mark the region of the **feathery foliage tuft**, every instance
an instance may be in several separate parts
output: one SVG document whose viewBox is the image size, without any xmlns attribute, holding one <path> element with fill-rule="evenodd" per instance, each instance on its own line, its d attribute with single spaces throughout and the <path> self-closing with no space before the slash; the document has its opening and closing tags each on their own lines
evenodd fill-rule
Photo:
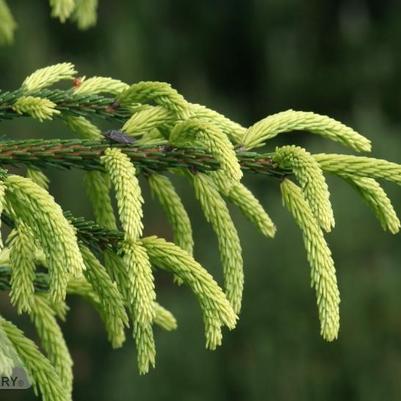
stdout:
<svg viewBox="0 0 401 401">
<path fill-rule="evenodd" d="M 284 179 L 281 184 L 281 188 L 284 205 L 287 207 L 302 231 L 308 260 L 311 267 L 311 286 L 315 288 L 321 326 L 321 335 L 328 341 L 332 341 L 338 337 L 339 325 L 339 310 L 340 298 L 333 259 L 322 232 L 305 199 L 300 188 L 289 179 Z"/>
<path fill-rule="evenodd" d="M 151 267 L 147 252 L 139 241 L 133 242 L 129 240 L 125 240 L 121 247 L 121 251 L 127 270 L 127 276 L 125 285 L 133 323 L 133 332 L 137 347 L 138 357 L 138 367 L 141 374 L 147 373 L 150 367 L 155 365 L 155 347 L 153 335 L 152 326 L 155 316 L 154 302 L 156 298 L 154 283 Z"/>
<path fill-rule="evenodd" d="M 177 326 L 177 322 L 173 314 L 169 311 L 160 305 L 156 303 L 155 304 L 155 314 L 154 323 L 159 325 L 161 327 L 168 331 L 176 330 Z"/>
<path fill-rule="evenodd" d="M 151 106 L 146 105 L 134 109 L 137 111 L 126 121 L 121 130 L 133 136 L 139 136 L 154 129 L 166 129 L 171 128 L 174 122 L 174 113 L 168 109 L 161 106 Z"/>
<path fill-rule="evenodd" d="M 188 108 L 188 104 L 182 95 L 181 95 L 167 83 L 161 82 L 153 82 L 140 82 L 132 85 L 117 96 L 117 100 L 124 104 L 133 105 L 140 103 L 158 105 L 170 111 L 178 118 L 187 118 L 189 115 Z"/>
<path fill-rule="evenodd" d="M 262 145 L 266 141 L 273 138 L 281 133 L 303 130 L 313 133 L 342 144 L 357 151 L 371 151 L 371 145 L 369 140 L 343 124 L 329 117 L 309 112 L 305 112 L 290 110 L 269 116 L 250 127 L 245 134 L 241 142 L 248 150 Z"/>
<path fill-rule="evenodd" d="M 198 119 L 191 118 L 181 123 L 177 124 L 170 134 L 169 142 L 178 147 L 195 146 L 203 147 L 213 155 L 220 163 L 220 167 L 219 171 L 211 173 L 221 187 L 228 189 L 242 178 L 242 172 L 234 150 L 233 146 L 227 137 L 218 129 L 211 124 Z"/>
<path fill-rule="evenodd" d="M 73 64 L 69 63 L 60 63 L 51 66 L 42 68 L 36 71 L 32 74 L 27 77 L 23 82 L 21 87 L 24 91 L 28 92 L 37 91 L 44 88 L 48 87 L 62 80 L 72 80 L 76 72 Z"/>
<path fill-rule="evenodd" d="M 13 108 L 18 114 L 27 114 L 38 120 L 42 122 L 47 119 L 51 120 L 53 117 L 53 115 L 60 114 L 59 110 L 55 109 L 56 104 L 50 100 L 42 98 L 31 96 L 24 96 L 26 97 L 21 97 L 14 103 Z"/>
<path fill-rule="evenodd" d="M 281 168 L 291 169 L 299 182 L 300 183 L 306 199 L 308 202 L 312 212 L 320 225 L 325 231 L 329 232 L 335 225 L 333 212 L 329 198 L 330 194 L 322 171 L 315 159 L 305 149 L 295 146 L 286 146 L 276 149 L 273 159 Z"/>
<path fill-rule="evenodd" d="M 363 177 L 369 177 L 377 179 L 383 179 L 401 185 L 401 165 L 396 163 L 390 162 L 386 160 L 367 157 L 349 155 L 329 154 L 315 154 L 314 157 L 318 162 L 322 170 L 342 176 L 343 175 L 348 175 Z"/>
<path fill-rule="evenodd" d="M 12 267 L 10 301 L 16 307 L 18 313 L 27 312 L 31 312 L 31 307 L 34 301 L 34 280 L 36 267 L 34 257 L 36 249 L 35 248 L 34 237 L 32 231 L 21 221 L 17 226 L 16 230 L 9 246 L 10 250 L 9 259 L 10 257 L 10 266 Z"/>
<path fill-rule="evenodd" d="M 227 296 L 233 307 L 235 312 L 238 314 L 241 308 L 243 285 L 244 280 L 242 252 L 239 238 L 235 227 L 232 221 L 227 207 L 213 182 L 208 176 L 199 173 L 193 176 L 193 183 L 196 195 L 200 203 L 205 216 L 207 220 L 211 225 L 217 236 L 219 242 L 219 246 L 224 276 L 224 282 Z"/>
<path fill-rule="evenodd" d="M 107 77 L 97 77 L 90 77 L 92 78 L 82 80 L 79 84 L 74 91 L 75 94 L 90 94 L 107 93 L 116 95 L 127 89 L 129 86 L 121 81 L 117 80 Z"/>
<path fill-rule="evenodd" d="M 153 275 L 151 271 L 151 266 L 146 253 L 139 241 L 143 229 L 142 220 L 143 215 L 142 208 L 143 200 L 134 167 L 126 156 L 118 149 L 106 149 L 102 161 L 110 175 L 115 190 L 120 218 L 124 231 L 124 239 L 120 251 L 127 267 L 129 277 L 127 281 L 129 302 L 132 306 L 133 316 L 133 329 L 138 351 L 138 365 L 140 373 L 147 373 L 150 366 L 155 366 L 155 347 L 152 329 L 152 324 L 155 316 L 154 303 L 156 298 Z"/>
<path fill-rule="evenodd" d="M 102 134 L 99 128 L 97 127 L 86 118 L 82 116 L 68 116 L 63 119 L 72 132 L 76 133 L 80 138 L 87 139 L 91 139 L 98 140 L 102 139 Z"/>
<path fill-rule="evenodd" d="M 72 394 L 73 376 L 72 371 L 73 363 L 63 336 L 61 329 L 58 324 L 55 317 L 55 312 L 51 307 L 49 303 L 43 295 L 35 295 L 32 305 L 32 309 L 30 313 L 30 317 L 34 324 L 43 348 L 54 368 L 62 384 L 66 400 L 72 400 Z"/>
<path fill-rule="evenodd" d="M 186 284 L 191 287 L 194 292 L 197 296 L 202 309 L 205 327 L 206 339 L 206 347 L 210 349 L 214 349 L 221 344 L 221 327 L 224 325 L 231 329 L 235 327 L 237 318 L 232 308 L 224 294 L 207 271 L 200 266 L 190 255 L 177 246 L 162 239 L 153 236 L 144 238 L 143 237 L 142 242 L 149 256 L 151 262 L 155 266 L 171 272 L 176 275 Z"/>
<path fill-rule="evenodd" d="M 138 180 L 137 181 L 135 168 L 130 161 L 127 156 L 122 153 L 119 149 L 110 149 L 106 150 L 104 155 L 101 160 L 109 174 L 112 183 L 115 189 L 120 219 L 125 233 L 125 238 L 134 241 L 138 239 L 142 233 L 143 227 L 142 219 L 143 215 L 142 208 L 143 200 Z"/>
<path fill-rule="evenodd" d="M 52 299 L 56 302 L 64 299 L 66 291 L 68 280 L 71 275 L 79 276 L 84 269 L 84 265 L 81 253 L 79 251 L 76 236 L 73 228 L 63 215 L 61 207 L 56 203 L 51 195 L 46 191 L 29 179 L 15 175 L 9 175 L 5 183 L 6 185 L 6 198 L 7 202 L 6 209 L 19 220 L 28 226 L 33 232 L 45 254 L 50 272 L 50 279 L 52 283 L 51 293 Z"/>
</svg>

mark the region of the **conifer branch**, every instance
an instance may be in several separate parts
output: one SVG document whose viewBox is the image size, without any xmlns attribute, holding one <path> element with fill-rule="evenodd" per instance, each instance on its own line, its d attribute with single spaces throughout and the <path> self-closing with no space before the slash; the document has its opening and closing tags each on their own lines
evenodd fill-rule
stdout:
<svg viewBox="0 0 401 401">
<path fill-rule="evenodd" d="M 207 347 L 213 349 L 222 343 L 222 326 L 234 329 L 241 306 L 244 275 L 240 240 L 225 201 L 233 203 L 266 237 L 273 237 L 277 228 L 261 204 L 241 181 L 244 172 L 270 176 L 280 180 L 283 202 L 302 231 L 311 272 L 312 285 L 316 292 L 322 337 L 330 342 L 337 338 L 340 318 L 339 311 L 340 297 L 333 258 L 323 233 L 335 226 L 325 173 L 335 173 L 355 187 L 377 216 L 383 227 L 394 234 L 400 229 L 400 222 L 388 197 L 377 180 L 383 179 L 401 185 L 401 165 L 383 160 L 362 156 L 327 154 L 311 154 L 305 149 L 294 146 L 283 146 L 268 154 L 252 151 L 277 135 L 291 131 L 305 130 L 358 151 L 371 151 L 371 142 L 357 132 L 332 118 L 308 112 L 290 110 L 267 117 L 247 128 L 206 107 L 190 103 L 169 84 L 161 82 L 140 82 L 132 85 L 107 77 L 75 78 L 75 67 L 69 62 L 38 69 L 26 78 L 18 91 L 0 93 L 0 121 L 25 116 L 41 121 L 60 119 L 79 140 L 42 139 L 0 142 L 0 200 L 1 218 L 12 230 L 0 255 L 0 290 L 10 290 L 11 301 L 19 312 L 35 313 L 33 302 L 43 291 L 51 309 L 35 310 L 42 322 L 36 326 L 44 341 L 48 332 L 57 332 L 58 340 L 44 344 L 50 360 L 70 390 L 71 379 L 68 353 L 53 315 L 64 316 L 66 294 L 76 294 L 92 302 L 100 314 L 112 345 L 120 346 L 125 338 L 124 326 L 131 325 L 138 352 L 139 373 L 146 373 L 155 363 L 154 323 L 171 330 L 177 324 L 172 314 L 157 304 L 154 276 L 156 268 L 167 270 L 180 282 L 187 284 L 198 298 L 203 314 Z M 190 178 L 206 219 L 217 234 L 224 278 L 225 292 L 192 256 L 193 244 L 190 216 L 164 172 L 182 175 Z M 74 217 L 59 206 L 49 192 L 44 168 L 84 168 L 86 187 L 96 222 Z M 174 233 L 175 245 L 153 236 L 143 238 L 143 197 L 137 174 L 145 175 L 166 213 Z M 95 20 L 96 0 L 87 0 L 84 7 L 73 7 L 74 0 L 51 0 L 53 15 L 62 20 L 73 18 L 81 25 L 89 26 Z M 95 122 L 95 118 L 111 120 L 122 129 L 105 135 Z M 27 166 L 27 178 L 8 174 L 5 167 Z M 50 89 L 50 85 L 70 80 L 70 90 Z M 9 334 L 24 346 L 24 337 L 9 325 Z M 37 384 L 46 399 L 49 383 L 41 377 Z M 116 200 L 118 214 L 114 212 L 111 189 Z M 47 360 L 42 357 L 42 368 L 48 371 Z M 47 274 L 37 272 L 39 265 L 47 269 Z"/>
<path fill-rule="evenodd" d="M 72 224 L 77 232 L 77 236 L 80 241 L 87 246 L 97 251 L 111 249 L 116 250 L 120 241 L 122 240 L 124 235 L 121 231 L 109 229 L 101 226 L 95 222 L 81 217 L 74 217 L 70 211 L 65 211 L 64 214 L 65 218 Z M 2 213 L 1 219 L 8 227 L 13 228 L 15 227 L 15 223 L 11 217 L 5 213 Z"/>
<path fill-rule="evenodd" d="M 30 98 L 46 99 L 54 104 L 54 109 L 57 111 L 58 117 L 77 116 L 92 117 L 96 117 L 107 120 L 113 120 L 122 122 L 128 119 L 132 114 L 132 108 L 120 104 L 116 101 L 115 97 L 98 94 L 84 93 L 76 93 L 71 89 L 66 90 L 56 89 L 43 89 L 26 91 L 25 87 L 17 90 L 0 92 L 0 120 L 9 120 L 30 115 L 26 110 L 20 111 L 14 107 L 21 98 L 26 98 L 28 93 Z"/>
<path fill-rule="evenodd" d="M 0 142 L 0 166 L 12 166 L 23 165 L 40 167 L 77 168 L 88 170 L 103 170 L 100 160 L 107 148 L 113 147 L 121 149 L 141 171 L 150 172 L 161 172 L 173 168 L 184 168 L 194 171 L 205 172 L 218 170 L 220 166 L 219 162 L 212 154 L 201 148 L 179 148 L 165 145 L 153 146 L 130 144 L 117 144 L 88 140 L 63 140 L 53 139 L 49 140 L 39 139 L 32 140 L 10 141 Z M 282 169 L 274 162 L 271 153 L 260 153 L 237 150 L 236 155 L 242 170 L 248 172 L 282 178 L 291 173 L 289 169 Z"/>
</svg>

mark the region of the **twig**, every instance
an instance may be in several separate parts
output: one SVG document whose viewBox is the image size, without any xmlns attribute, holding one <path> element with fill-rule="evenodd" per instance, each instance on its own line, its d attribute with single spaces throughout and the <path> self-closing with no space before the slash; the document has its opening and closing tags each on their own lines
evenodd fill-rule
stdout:
<svg viewBox="0 0 401 401">
<path fill-rule="evenodd" d="M 94 116 L 108 120 L 113 119 L 119 121 L 126 121 L 132 115 L 132 111 L 125 107 L 116 103 L 114 98 L 109 96 L 95 95 L 84 95 L 74 94 L 73 90 L 44 89 L 39 91 L 29 92 L 29 96 L 33 96 L 43 98 L 50 100 L 56 104 L 56 109 L 63 113 L 63 116 L 69 115 L 76 116 Z M 0 120 L 8 120 L 20 117 L 26 115 L 17 113 L 13 108 L 13 105 L 20 97 L 26 95 L 21 89 L 10 92 L 0 92 Z"/>
<path fill-rule="evenodd" d="M 54 166 L 60 168 L 80 168 L 88 170 L 97 169 L 102 169 L 99 159 L 107 148 L 111 146 L 120 148 L 124 153 L 128 155 L 139 169 L 146 172 L 159 172 L 178 167 L 187 168 L 191 171 L 210 171 L 219 169 L 219 163 L 212 155 L 201 149 L 190 149 L 176 148 L 164 145 L 156 146 L 140 146 L 133 144 L 113 144 L 83 140 L 48 140 L 39 139 L 35 140 L 9 141 L 0 143 L 0 166 L 18 165 L 22 164 L 31 166 L 44 167 Z M 290 174 L 290 171 L 278 168 L 272 160 L 271 154 L 267 153 L 247 152 L 239 150 L 237 156 L 243 170 L 254 173 L 263 174 L 280 178 Z"/>
</svg>

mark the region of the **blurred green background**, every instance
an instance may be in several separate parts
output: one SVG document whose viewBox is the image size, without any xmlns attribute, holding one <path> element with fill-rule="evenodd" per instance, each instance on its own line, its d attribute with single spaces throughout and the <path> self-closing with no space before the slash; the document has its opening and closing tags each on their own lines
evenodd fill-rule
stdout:
<svg viewBox="0 0 401 401">
<path fill-rule="evenodd" d="M 189 290 L 174 286 L 168 276 L 158 275 L 158 293 L 161 302 L 175 313 L 179 323 L 178 332 L 168 333 L 157 330 L 157 368 L 145 377 L 138 376 L 133 340 L 116 352 L 110 349 L 99 319 L 91 308 L 78 300 L 72 300 L 68 321 L 63 325 L 75 362 L 75 401 L 132 400 L 242 401 L 361 400 L 401 400 L 401 238 L 383 232 L 374 217 L 352 189 L 339 180 L 329 177 L 337 228 L 327 237 L 336 262 L 342 298 L 342 316 L 340 338 L 335 343 L 325 343 L 320 337 L 314 294 L 309 287 L 309 271 L 299 230 L 282 207 L 277 182 L 263 177 L 247 176 L 245 181 L 259 198 L 279 227 L 275 240 L 266 240 L 232 208 L 232 213 L 242 238 L 246 277 L 243 309 L 237 330 L 226 332 L 223 346 L 215 352 L 206 351 L 199 308 Z M 73 24 L 62 24 L 50 18 L 47 0 L 9 1 L 19 25 L 14 45 L 0 48 L 0 88 L 15 89 L 27 74 L 40 67 L 63 61 L 73 61 L 82 75 L 107 75 L 130 83 L 142 80 L 168 81 L 191 101 L 207 105 L 248 126 L 264 116 L 290 108 L 327 114 L 350 125 L 371 139 L 374 145 L 374 156 L 401 162 L 401 4 L 394 0 L 317 1 L 285 0 L 266 1 L 214 0 L 191 2 L 180 0 L 100 0 L 98 25 L 87 32 L 79 32 Z M 220 270 L 216 240 L 185 181 L 175 180 L 193 220 L 196 243 L 196 257 L 220 280 Z M 82 183 L 82 173 L 50 171 L 52 193 L 63 206 L 78 215 L 91 216 Z M 57 122 L 42 124 L 19 120 L 0 124 L 0 134 L 12 138 L 35 137 L 69 137 L 69 133 Z M 171 239 L 171 232 L 160 209 L 150 196 L 144 182 L 146 234 L 157 234 Z M 312 151 L 348 151 L 311 135 L 298 133 L 284 135 L 269 144 L 269 150 L 282 143 L 300 143 Z M 32 400 L 33 392 L 0 392 L 1 400 Z M 386 185 L 397 209 L 401 211 L 401 189 Z"/>
</svg>

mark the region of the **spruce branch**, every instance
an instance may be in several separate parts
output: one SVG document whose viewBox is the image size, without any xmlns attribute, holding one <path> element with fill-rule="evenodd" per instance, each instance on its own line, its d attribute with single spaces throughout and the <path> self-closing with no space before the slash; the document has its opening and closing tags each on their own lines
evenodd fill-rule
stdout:
<svg viewBox="0 0 401 401">
<path fill-rule="evenodd" d="M 64 217 L 75 227 L 79 241 L 96 251 L 112 249 L 110 250 L 118 250 L 119 242 L 123 240 L 124 235 L 121 231 L 109 229 L 101 226 L 95 222 L 81 217 L 74 217 L 70 211 L 64 211 Z M 13 228 L 15 227 L 15 223 L 11 217 L 7 214 L 3 212 L 1 219 L 8 227 Z"/>
<path fill-rule="evenodd" d="M 162 172 L 172 168 L 184 168 L 194 171 L 205 172 L 218 170 L 220 166 L 219 162 L 212 154 L 201 148 L 179 148 L 167 145 L 151 146 L 144 145 L 109 143 L 90 140 L 63 140 L 53 139 L 49 140 L 39 139 L 32 140 L 8 141 L 0 142 L 0 166 L 16 166 L 21 165 L 34 166 L 42 168 L 48 167 L 69 168 L 73 167 L 88 170 L 104 170 L 100 162 L 100 158 L 109 147 L 117 148 L 127 155 L 140 171 L 149 172 Z M 273 162 L 272 153 L 260 153 L 237 150 L 236 156 L 243 171 L 258 174 L 267 175 L 281 179 L 292 172 L 287 169 L 282 169 Z"/>
<path fill-rule="evenodd" d="M 122 122 L 128 119 L 132 114 L 131 109 L 116 102 L 115 97 L 98 94 L 84 93 L 75 93 L 72 88 L 67 90 L 55 89 L 29 90 L 29 98 L 46 100 L 54 104 L 53 108 L 55 111 L 55 117 L 84 116 L 96 117 L 108 120 L 113 120 Z M 18 101 L 26 95 L 26 89 L 22 88 L 15 91 L 10 91 L 0 92 L 0 120 L 8 120 L 31 115 L 27 109 L 30 103 L 25 100 L 25 110 L 18 106 Z M 32 104 L 38 100 L 31 100 Z"/>
<path fill-rule="evenodd" d="M 398 231 L 400 223 L 388 197 L 375 179 L 385 179 L 401 185 L 401 165 L 374 158 L 327 154 L 314 155 L 299 147 L 285 146 L 267 154 L 250 151 L 281 133 L 304 130 L 345 145 L 356 151 L 370 151 L 370 141 L 352 129 L 327 116 L 292 110 L 269 116 L 247 128 L 206 107 L 190 103 L 169 84 L 161 82 L 140 82 L 132 85 L 107 77 L 75 78 L 70 89 L 65 90 L 48 88 L 63 80 L 72 80 L 77 72 L 71 63 L 62 63 L 40 69 L 29 76 L 15 92 L 0 92 L 0 120 L 28 116 L 43 121 L 60 118 L 79 139 L 74 140 L 42 139 L 0 142 L 0 209 L 4 208 L 1 219 L 13 229 L 0 256 L 0 289 L 11 290 L 11 299 L 18 310 L 33 313 L 34 302 L 43 291 L 56 315 L 64 315 L 66 294 L 77 294 L 93 303 L 102 318 L 112 345 L 120 346 L 125 339 L 124 327 L 131 324 L 137 348 L 139 372 L 146 373 L 155 363 L 154 323 L 171 330 L 177 326 L 174 317 L 157 303 L 154 275 L 157 268 L 164 269 L 190 287 L 199 300 L 204 320 L 207 347 L 213 349 L 222 343 L 222 326 L 234 329 L 241 304 L 244 276 L 240 240 L 224 199 L 234 204 L 267 237 L 275 236 L 275 226 L 261 204 L 240 180 L 246 172 L 278 178 L 284 203 L 302 232 L 311 272 L 311 283 L 315 290 L 323 339 L 331 341 L 338 336 L 340 298 L 333 259 L 322 229 L 328 231 L 335 225 L 324 173 L 335 173 L 355 187 L 373 210 L 384 227 L 394 233 Z M 218 236 L 225 292 L 192 256 L 193 245 L 190 219 L 165 172 L 189 177 L 205 216 Z M 49 167 L 85 169 L 85 183 L 96 221 L 77 218 L 62 210 L 49 193 L 45 169 Z M 143 238 L 143 200 L 138 174 L 145 175 L 166 213 L 173 228 L 176 245 L 153 236 Z M 49 358 L 70 390 L 69 359 L 51 312 L 42 306 L 39 332 L 56 334 L 53 342 L 47 342 Z M 83 24 L 93 22 L 96 0 L 51 0 L 58 18 L 75 18 Z M 106 136 L 95 121 L 95 117 L 111 120 L 122 128 Z M 8 174 L 4 167 L 27 166 L 27 178 Z M 110 189 L 115 195 L 118 213 L 114 212 Z M 48 270 L 48 274 L 37 273 L 40 264 Z M 292 175 L 298 180 L 300 187 L 287 178 Z M 48 386 L 45 377 L 39 385 Z M 82 6 L 73 9 L 71 3 Z"/>
</svg>

